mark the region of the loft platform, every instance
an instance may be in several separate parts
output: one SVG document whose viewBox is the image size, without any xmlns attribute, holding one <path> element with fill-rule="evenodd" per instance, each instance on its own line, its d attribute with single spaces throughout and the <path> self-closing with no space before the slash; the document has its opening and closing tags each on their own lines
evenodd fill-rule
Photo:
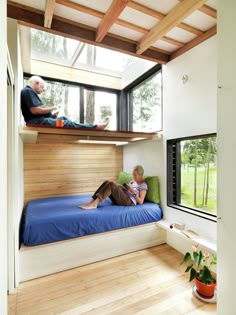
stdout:
<svg viewBox="0 0 236 315">
<path fill-rule="evenodd" d="M 161 138 L 160 134 L 154 132 L 150 133 L 142 132 L 120 131 L 101 130 L 87 129 L 78 129 L 43 126 L 28 126 L 20 129 L 19 133 L 24 143 L 60 142 L 61 143 L 106 143 L 110 144 L 123 145 L 139 141 L 150 140 L 158 140 Z"/>
</svg>

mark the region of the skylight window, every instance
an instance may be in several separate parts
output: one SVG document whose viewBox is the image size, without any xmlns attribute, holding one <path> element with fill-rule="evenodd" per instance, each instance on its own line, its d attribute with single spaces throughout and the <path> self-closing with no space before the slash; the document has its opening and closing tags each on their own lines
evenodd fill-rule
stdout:
<svg viewBox="0 0 236 315">
<path fill-rule="evenodd" d="M 31 57 L 34 59 L 43 60 L 48 62 L 57 63 L 61 64 L 68 65 L 77 47 L 79 42 L 75 40 L 57 35 L 33 29 L 31 29 Z"/>
<path fill-rule="evenodd" d="M 134 72 L 137 72 L 137 65 L 141 69 L 137 75 L 140 75 L 155 65 L 156 63 L 111 50 L 100 47 L 87 44 L 80 42 L 80 41 L 57 35 L 35 29 L 31 29 L 31 57 L 32 59 L 65 66 L 88 70 L 92 72 L 101 73 L 109 75 L 113 75 L 121 78 L 128 75 L 126 73 L 128 69 L 132 72 L 132 66 Z M 130 77 L 132 77 L 132 73 L 128 73 Z"/>
</svg>

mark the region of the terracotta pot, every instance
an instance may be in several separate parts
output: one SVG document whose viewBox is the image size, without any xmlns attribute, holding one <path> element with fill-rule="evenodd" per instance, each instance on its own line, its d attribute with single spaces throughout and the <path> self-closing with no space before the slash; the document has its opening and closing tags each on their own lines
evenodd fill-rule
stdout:
<svg viewBox="0 0 236 315">
<path fill-rule="evenodd" d="M 216 288 L 216 282 L 212 284 L 205 284 L 201 282 L 196 278 L 195 277 L 196 288 L 198 293 L 202 296 L 208 298 L 210 298 L 214 296 L 215 286 Z"/>
</svg>

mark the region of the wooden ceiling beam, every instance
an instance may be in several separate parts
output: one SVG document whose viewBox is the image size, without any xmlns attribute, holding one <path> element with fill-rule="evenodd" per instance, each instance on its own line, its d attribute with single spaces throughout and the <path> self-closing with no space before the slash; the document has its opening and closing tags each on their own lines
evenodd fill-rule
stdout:
<svg viewBox="0 0 236 315">
<path fill-rule="evenodd" d="M 193 12 L 202 6 L 207 0 L 183 0 L 183 1 L 179 3 L 176 7 L 167 14 L 163 20 L 162 20 L 150 30 L 148 34 L 144 35 L 143 37 L 138 44 L 137 51 L 138 54 L 142 54 L 149 47 L 164 36 L 167 33 L 172 29 L 179 23 Z"/>
<path fill-rule="evenodd" d="M 67 20 L 54 15 L 51 27 L 50 29 L 44 27 L 44 12 L 34 9 L 12 2 L 8 2 L 7 7 L 7 11 L 8 17 L 21 21 L 21 24 L 29 27 L 33 27 L 42 30 L 63 36 L 64 36 L 85 42 L 91 44 L 129 54 L 130 55 L 153 61 L 159 63 L 164 64 L 169 61 L 169 54 L 161 50 L 154 48 L 149 48 L 141 55 L 136 55 L 136 48 L 137 42 L 133 41 L 120 37 L 112 35 L 108 33 L 103 40 L 99 43 L 95 42 L 96 33 L 96 29 L 82 25 L 73 21 Z"/>
<path fill-rule="evenodd" d="M 68 0 L 56 0 L 56 3 L 84 13 L 87 14 L 103 19 L 105 15 L 105 13 L 95 10 Z M 149 30 L 140 26 L 134 24 L 120 19 L 117 19 L 115 23 L 123 27 L 134 30 L 135 31 L 144 34 L 148 33 Z M 166 36 L 161 40 L 170 43 L 178 47 L 181 47 L 185 44 L 178 41 L 170 38 Z M 199 35 L 203 33 L 202 32 L 197 30 L 197 34 L 195 35 Z"/>
<path fill-rule="evenodd" d="M 194 39 L 190 42 L 185 45 L 177 50 L 171 54 L 170 59 L 171 60 L 172 60 L 181 55 L 187 51 L 198 45 L 202 42 L 213 36 L 217 33 L 217 29 L 215 25 L 214 27 L 213 27 L 200 36 Z"/>
<path fill-rule="evenodd" d="M 216 19 L 217 17 L 217 11 L 214 9 L 206 5 L 204 5 L 198 10 L 201 12 L 211 17 Z"/>
<path fill-rule="evenodd" d="M 131 1 L 126 5 L 129 7 L 145 14 L 153 17 L 159 20 L 163 20 L 166 16 L 166 15 L 159 12 L 136 2 L 135 1 Z M 176 25 L 177 27 L 189 32 L 190 32 L 198 36 L 202 34 L 204 32 L 194 27 L 188 25 L 184 23 L 181 22 Z"/>
<path fill-rule="evenodd" d="M 44 19 L 44 27 L 51 28 L 51 25 L 54 12 L 56 1 L 57 0 L 46 0 L 46 5 Z"/>
<path fill-rule="evenodd" d="M 209 7 L 208 5 L 204 4 L 203 6 L 198 9 L 198 11 L 199 11 L 209 16 L 211 16 L 211 17 L 216 19 L 217 17 L 217 11 L 213 8 Z M 181 1 L 185 1 L 183 0 L 178 0 Z"/>
<path fill-rule="evenodd" d="M 125 8 L 130 0 L 113 0 L 113 1 L 106 13 L 104 17 L 100 23 L 97 30 L 96 41 L 97 42 L 101 42 L 108 32 L 111 27 L 116 21 L 121 13 Z"/>
</svg>

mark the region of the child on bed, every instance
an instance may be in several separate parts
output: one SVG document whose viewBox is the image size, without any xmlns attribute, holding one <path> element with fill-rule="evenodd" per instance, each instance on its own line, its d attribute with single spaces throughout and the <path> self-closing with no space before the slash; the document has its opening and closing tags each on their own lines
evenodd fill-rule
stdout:
<svg viewBox="0 0 236 315">
<path fill-rule="evenodd" d="M 128 206 L 139 204 L 143 204 L 148 188 L 146 183 L 143 178 L 144 170 L 141 165 L 134 166 L 133 175 L 134 180 L 130 181 L 128 185 L 124 186 L 118 185 L 113 182 L 109 181 L 104 181 L 100 187 L 96 191 L 93 195 L 91 201 L 86 204 L 79 206 L 80 208 L 85 209 L 93 209 L 97 208 L 98 204 L 104 201 L 108 196 L 112 200 L 113 204 L 117 205 Z"/>
</svg>

